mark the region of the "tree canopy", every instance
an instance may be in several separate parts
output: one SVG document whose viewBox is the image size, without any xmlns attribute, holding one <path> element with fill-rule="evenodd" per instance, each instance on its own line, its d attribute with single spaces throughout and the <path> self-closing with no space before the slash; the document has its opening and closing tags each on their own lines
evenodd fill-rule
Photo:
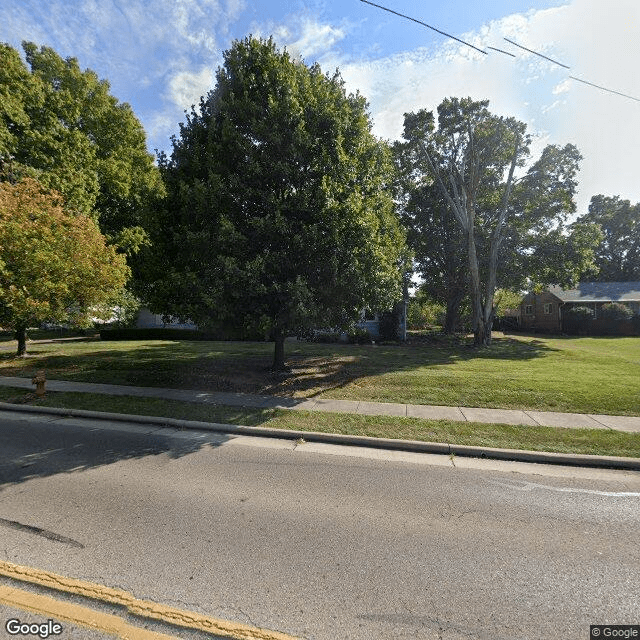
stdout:
<svg viewBox="0 0 640 640">
<path fill-rule="evenodd" d="M 597 276 L 589 278 L 601 281 L 618 281 L 623 282 L 640 280 L 640 203 L 632 205 L 629 200 L 623 200 L 618 196 L 597 195 L 592 197 L 587 213 L 578 218 L 577 223 L 581 224 L 590 223 L 599 225 L 603 233 L 602 241 L 595 250 L 595 264 L 598 270 Z"/>
<path fill-rule="evenodd" d="M 18 339 L 18 356 L 26 352 L 26 328 L 46 321 L 70 321 L 81 325 L 99 313 L 96 308 L 118 298 L 129 274 L 124 255 L 116 253 L 115 247 L 107 245 L 94 220 L 86 215 L 73 213 L 64 209 L 61 195 L 47 189 L 31 178 L 25 178 L 14 185 L 8 181 L 0 182 L 0 325 L 14 329 Z"/>
<path fill-rule="evenodd" d="M 594 225 L 575 225 L 569 235 L 564 227 L 568 217 L 575 209 L 573 199 L 580 156 L 574 145 L 546 147 L 539 159 L 528 167 L 530 141 L 524 124 L 512 118 L 499 117 L 489 112 L 488 101 L 450 98 L 439 104 L 437 127 L 433 113 L 425 110 L 405 115 L 404 142 L 395 145 L 395 156 L 403 178 L 401 182 L 404 193 L 403 216 L 409 228 L 426 283 L 439 283 L 444 275 L 458 286 L 445 289 L 448 308 L 456 305 L 451 299 L 462 284 L 467 283 L 473 314 L 473 325 L 476 344 L 490 344 L 494 307 L 494 295 L 497 287 L 519 290 L 529 284 L 566 284 L 576 281 L 581 273 L 592 264 L 592 249 L 600 238 Z M 442 255 L 447 259 L 447 269 L 443 269 Z"/>
<path fill-rule="evenodd" d="M 101 230 L 126 252 L 134 252 L 145 239 L 141 224 L 143 210 L 151 196 L 162 189 L 158 171 L 146 149 L 144 130 L 127 103 L 121 103 L 110 94 L 110 85 L 90 70 L 81 71 L 76 58 L 63 59 L 52 49 L 25 42 L 23 46 L 26 59 L 26 65 L 16 50 L 6 44 L 0 44 L 0 175 L 14 181 L 25 175 L 35 178 L 44 186 L 57 191 L 64 197 L 66 207 L 97 220 Z"/>
<path fill-rule="evenodd" d="M 159 205 L 152 241 L 162 250 L 146 253 L 144 296 L 157 312 L 194 320 L 200 324 L 270 332 L 276 344 L 274 368 L 284 367 L 283 341 L 286 333 L 307 327 L 342 327 L 356 319 L 363 307 L 389 308 L 400 295 L 400 267 L 404 253 L 404 237 L 395 215 L 389 189 L 394 171 L 387 146 L 372 135 L 364 97 L 346 94 L 340 74 L 324 75 L 317 64 L 311 67 L 277 49 L 273 41 L 250 38 L 236 42 L 224 55 L 224 65 L 218 70 L 215 88 L 188 115 L 178 137 L 174 137 L 172 155 L 159 161 L 169 194 Z"/>
</svg>

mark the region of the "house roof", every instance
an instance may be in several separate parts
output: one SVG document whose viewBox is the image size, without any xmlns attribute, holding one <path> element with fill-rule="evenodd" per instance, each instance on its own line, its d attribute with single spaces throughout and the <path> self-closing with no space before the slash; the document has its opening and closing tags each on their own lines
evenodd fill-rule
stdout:
<svg viewBox="0 0 640 640">
<path fill-rule="evenodd" d="M 624 302 L 633 302 L 640 301 L 640 282 L 580 282 L 576 288 L 564 290 L 560 287 L 556 286 L 549 287 L 548 291 L 564 302 L 609 302 L 613 301 Z"/>
</svg>

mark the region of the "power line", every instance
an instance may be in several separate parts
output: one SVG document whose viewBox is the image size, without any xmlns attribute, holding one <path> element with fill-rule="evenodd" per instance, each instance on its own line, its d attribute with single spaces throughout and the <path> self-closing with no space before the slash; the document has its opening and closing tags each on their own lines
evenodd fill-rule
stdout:
<svg viewBox="0 0 640 640">
<path fill-rule="evenodd" d="M 487 56 L 487 52 L 479 48 L 452 35 L 442 31 L 424 22 L 393 10 L 366 0 L 360 0 L 360 1 L 399 16 L 417 23 L 430 29 L 448 38 L 452 39 L 473 49 Z"/>
<path fill-rule="evenodd" d="M 607 92 L 625 97 L 635 101 L 640 102 L 640 99 L 627 94 L 626 94 L 613 90 L 607 88 L 587 81 L 573 76 L 569 76 L 570 79 L 580 82 L 599 89 L 603 90 Z"/>
<path fill-rule="evenodd" d="M 570 69 L 570 67 L 564 64 L 550 58 L 544 55 L 518 44 L 511 40 L 507 38 L 502 38 L 506 41 L 513 45 L 531 53 L 547 60 L 566 69 Z"/>
<path fill-rule="evenodd" d="M 504 54 L 510 56 L 514 58 L 516 58 L 515 54 L 505 51 L 501 49 L 489 46 L 487 46 L 487 48 Z"/>
<path fill-rule="evenodd" d="M 415 22 L 436 32 L 450 39 L 454 40 L 471 48 L 487 56 L 487 52 L 471 44 L 452 35 L 438 29 L 420 20 L 411 17 L 386 7 L 366 0 L 359 0 L 362 2 L 378 8 L 411 21 Z M 570 79 L 616 95 L 640 102 L 639 98 L 617 91 L 605 87 L 573 76 L 569 76 Z M 517 47 L 551 62 L 566 69 L 572 69 L 569 66 L 533 50 L 527 48 L 505 37 L 504 40 Z M 514 54 L 495 47 L 487 46 L 487 48 L 511 57 L 516 58 Z"/>
<path fill-rule="evenodd" d="M 624 93 L 610 89 L 605 87 L 582 79 L 575 76 L 570 75 L 569 78 L 576 81 L 613 94 L 628 98 L 635 101 L 640 102 L 640 99 Z M 570 67 L 541 54 L 535 51 L 522 46 L 507 38 L 503 38 L 508 42 L 535 55 L 543 58 L 555 64 L 570 70 Z"/>
</svg>

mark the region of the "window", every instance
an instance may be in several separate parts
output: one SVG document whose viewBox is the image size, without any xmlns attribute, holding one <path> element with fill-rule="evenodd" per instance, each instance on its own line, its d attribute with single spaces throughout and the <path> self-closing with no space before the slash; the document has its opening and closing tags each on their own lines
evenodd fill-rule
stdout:
<svg viewBox="0 0 640 640">
<path fill-rule="evenodd" d="M 553 310 L 553 304 L 551 303 L 545 303 L 544 306 L 544 313 L 547 314 L 551 314 Z"/>
<path fill-rule="evenodd" d="M 526 305 L 525 308 L 525 315 L 532 315 L 533 313 L 533 306 L 531 305 Z"/>
</svg>

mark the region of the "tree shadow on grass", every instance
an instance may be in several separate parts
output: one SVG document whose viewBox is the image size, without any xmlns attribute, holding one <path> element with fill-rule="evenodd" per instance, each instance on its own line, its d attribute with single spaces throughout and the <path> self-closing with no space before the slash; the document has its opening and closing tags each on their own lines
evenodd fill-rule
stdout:
<svg viewBox="0 0 640 640">
<path fill-rule="evenodd" d="M 354 345 L 287 342 L 286 355 L 288 370 L 282 373 L 271 372 L 273 344 L 268 343 L 196 342 L 161 342 L 141 345 L 134 348 L 118 348 L 111 341 L 105 349 L 87 349 L 81 353 L 61 354 L 59 344 L 49 351 L 40 345 L 41 352 L 22 362 L 10 362 L 5 353 L 0 355 L 0 363 L 7 362 L 1 371 L 6 375 L 29 377 L 38 369 L 45 369 L 49 378 L 99 383 L 189 389 L 213 392 L 228 392 L 277 396 L 287 398 L 316 396 L 386 374 L 405 373 L 474 360 L 480 362 L 533 360 L 556 350 L 543 340 L 532 338 L 521 340 L 509 337 L 497 337 L 490 347 L 474 348 L 470 342 L 444 340 L 430 344 L 378 345 Z"/>
</svg>

